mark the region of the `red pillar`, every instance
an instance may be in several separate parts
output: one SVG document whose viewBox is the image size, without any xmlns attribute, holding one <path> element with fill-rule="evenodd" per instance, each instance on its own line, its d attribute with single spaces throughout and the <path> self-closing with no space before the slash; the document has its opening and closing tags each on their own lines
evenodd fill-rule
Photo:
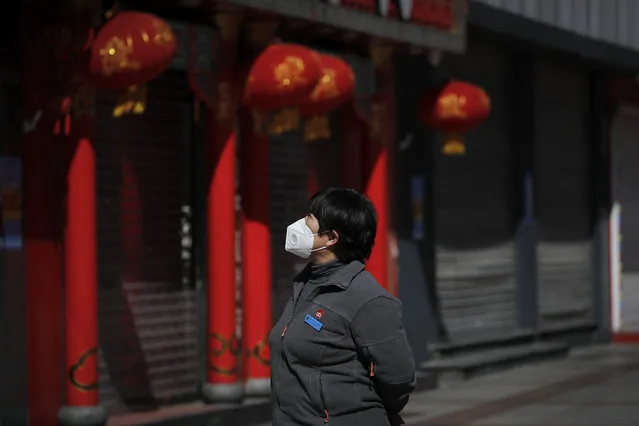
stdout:
<svg viewBox="0 0 639 426">
<path fill-rule="evenodd" d="M 22 23 L 23 33 L 24 68 L 22 101 L 23 121 L 25 125 L 22 141 L 23 153 L 23 220 L 26 294 L 27 360 L 27 386 L 30 426 L 57 426 L 57 414 L 63 395 L 61 375 L 62 355 L 62 268 L 61 245 L 62 223 L 61 206 L 63 202 L 62 184 L 54 173 L 55 164 L 62 161 L 61 151 L 55 148 L 57 142 L 53 134 L 53 120 L 48 108 L 52 100 L 53 89 L 46 76 L 52 72 L 53 56 L 41 39 L 46 24 L 53 24 L 41 12 L 41 1 L 30 0 L 25 3 Z"/>
<path fill-rule="evenodd" d="M 208 259 L 208 367 L 203 394 L 208 402 L 239 402 L 243 396 L 243 387 L 240 376 L 239 365 L 239 342 L 236 335 L 236 261 L 235 257 L 236 229 L 235 193 L 236 179 L 236 138 L 234 133 L 236 114 L 235 106 L 237 79 L 236 74 L 237 48 L 240 19 L 237 14 L 217 15 L 218 25 L 222 39 L 220 62 L 222 66 L 217 83 L 216 104 L 209 117 L 209 167 L 211 171 L 207 201 Z"/>
<path fill-rule="evenodd" d="M 96 184 L 96 158 L 93 143 L 95 125 L 94 112 L 94 91 L 86 85 L 80 84 L 74 91 L 73 98 L 71 132 L 69 139 L 71 154 L 67 176 L 66 214 L 64 250 L 65 268 L 65 335 L 65 370 L 66 402 L 58 414 L 61 425 L 73 424 L 101 425 L 106 422 L 106 411 L 99 405 L 98 392 L 98 292 L 97 269 Z"/>
<path fill-rule="evenodd" d="M 268 345 L 268 336 L 272 322 L 272 296 L 271 255 L 269 169 L 268 165 L 269 151 L 269 139 L 261 120 L 253 117 L 249 110 L 241 110 L 241 176 L 240 185 L 242 193 L 242 297 L 243 319 L 242 336 L 243 350 L 247 357 L 244 364 L 245 393 L 249 396 L 269 395 L 270 390 L 270 357 Z"/>
<path fill-rule="evenodd" d="M 376 69 L 377 91 L 371 98 L 371 112 L 368 133 L 368 142 L 365 146 L 366 181 L 365 186 L 365 193 L 373 202 L 377 210 L 378 222 L 377 234 L 372 254 L 367 264 L 367 269 L 378 281 L 383 287 L 388 288 L 389 266 L 388 260 L 389 252 L 388 227 L 389 206 L 388 197 L 389 167 L 389 151 L 392 143 L 391 134 L 392 121 L 388 118 L 392 111 L 391 58 L 392 52 L 389 46 L 372 46 L 371 53 Z"/>
<path fill-rule="evenodd" d="M 269 164 L 269 138 L 267 133 L 266 118 L 243 108 L 240 111 L 240 135 L 241 139 L 240 154 L 240 184 L 242 199 L 242 307 L 243 312 L 242 333 L 243 353 L 247 356 L 243 364 L 244 370 L 245 392 L 247 396 L 265 396 L 270 394 L 270 355 L 268 345 L 268 337 L 272 324 L 272 277 L 270 217 Z M 270 41 L 277 25 L 268 21 L 250 24 L 249 35 L 253 50 L 257 51 Z"/>
</svg>

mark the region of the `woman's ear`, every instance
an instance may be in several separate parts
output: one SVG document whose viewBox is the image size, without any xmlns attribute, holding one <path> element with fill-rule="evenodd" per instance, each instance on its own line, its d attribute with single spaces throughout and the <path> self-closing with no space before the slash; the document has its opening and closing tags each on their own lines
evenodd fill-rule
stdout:
<svg viewBox="0 0 639 426">
<path fill-rule="evenodd" d="M 339 238 L 339 233 L 338 235 L 337 231 L 330 231 L 330 232 L 328 235 L 329 239 L 326 244 L 327 247 L 334 245 L 338 242 Z"/>
</svg>

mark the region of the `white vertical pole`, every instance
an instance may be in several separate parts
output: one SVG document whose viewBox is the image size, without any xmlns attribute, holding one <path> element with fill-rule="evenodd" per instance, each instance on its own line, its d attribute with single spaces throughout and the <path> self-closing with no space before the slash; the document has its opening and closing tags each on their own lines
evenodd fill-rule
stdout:
<svg viewBox="0 0 639 426">
<path fill-rule="evenodd" d="M 621 305 L 622 294 L 621 293 L 622 268 L 621 257 L 621 207 L 620 203 L 615 201 L 611 210 L 610 225 L 610 263 L 611 301 L 612 329 L 613 333 L 620 331 L 622 326 Z"/>
</svg>

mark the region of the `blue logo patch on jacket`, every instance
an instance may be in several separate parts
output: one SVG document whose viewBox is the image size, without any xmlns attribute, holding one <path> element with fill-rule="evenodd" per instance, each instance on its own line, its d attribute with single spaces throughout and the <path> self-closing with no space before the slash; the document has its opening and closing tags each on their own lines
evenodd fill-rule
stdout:
<svg viewBox="0 0 639 426">
<path fill-rule="evenodd" d="M 304 322 L 309 325 L 317 331 L 320 331 L 323 326 L 323 324 L 315 318 L 309 314 L 306 314 Z"/>
</svg>

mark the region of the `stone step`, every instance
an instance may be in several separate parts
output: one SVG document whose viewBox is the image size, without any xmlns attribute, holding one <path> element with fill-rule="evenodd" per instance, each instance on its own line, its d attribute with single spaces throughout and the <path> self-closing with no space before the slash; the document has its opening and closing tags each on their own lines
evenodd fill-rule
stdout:
<svg viewBox="0 0 639 426">
<path fill-rule="evenodd" d="M 476 376 L 502 370 L 523 364 L 567 356 L 570 350 L 567 344 L 560 342 L 535 342 L 537 343 L 524 344 L 473 352 L 465 354 L 449 356 L 424 362 L 420 366 L 421 371 L 437 374 L 439 387 L 466 380 Z"/>
</svg>

